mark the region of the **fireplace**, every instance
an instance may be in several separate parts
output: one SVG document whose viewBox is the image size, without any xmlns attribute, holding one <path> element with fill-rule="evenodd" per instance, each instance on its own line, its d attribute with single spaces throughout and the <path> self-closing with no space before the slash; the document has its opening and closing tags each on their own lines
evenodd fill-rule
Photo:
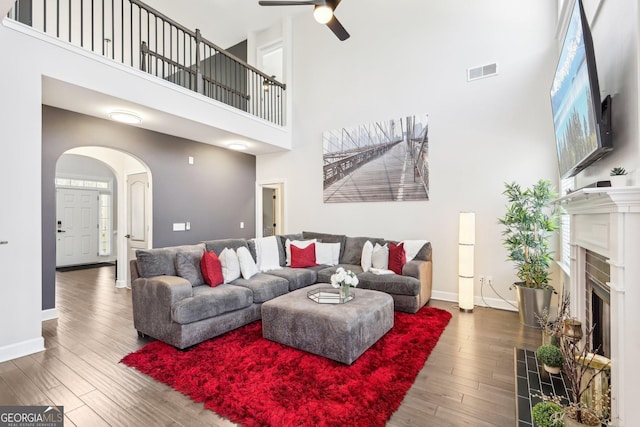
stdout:
<svg viewBox="0 0 640 427">
<path fill-rule="evenodd" d="M 585 267 L 585 285 L 586 311 L 585 315 L 587 330 L 593 330 L 592 334 L 587 336 L 587 345 L 592 352 L 611 358 L 611 331 L 610 308 L 610 267 L 605 257 L 592 251 L 587 250 L 585 256 L 586 263 Z"/>
<path fill-rule="evenodd" d="M 612 187 L 608 188 L 588 188 L 576 191 L 559 199 L 559 203 L 571 217 L 571 237 L 570 275 L 567 288 L 570 292 L 571 314 L 587 326 L 594 325 L 594 330 L 590 345 L 611 360 L 610 382 L 611 388 L 611 426 L 640 426 L 640 413 L 634 405 L 640 382 L 640 365 L 637 360 L 640 350 L 640 288 L 637 284 L 640 279 L 640 198 L 640 187 Z"/>
</svg>

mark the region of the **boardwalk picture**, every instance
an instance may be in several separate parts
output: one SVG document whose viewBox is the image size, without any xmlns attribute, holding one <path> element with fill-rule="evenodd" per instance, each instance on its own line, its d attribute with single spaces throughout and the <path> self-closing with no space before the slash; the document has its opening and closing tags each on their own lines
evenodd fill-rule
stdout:
<svg viewBox="0 0 640 427">
<path fill-rule="evenodd" d="M 428 114 L 418 116 L 411 116 L 331 131 L 323 132 L 323 194 L 325 203 L 389 201 L 424 201 L 429 199 Z"/>
</svg>

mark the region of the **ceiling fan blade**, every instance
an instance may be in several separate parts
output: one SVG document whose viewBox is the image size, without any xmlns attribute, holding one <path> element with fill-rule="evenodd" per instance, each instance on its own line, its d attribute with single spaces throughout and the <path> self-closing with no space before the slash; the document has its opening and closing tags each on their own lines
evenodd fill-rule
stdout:
<svg viewBox="0 0 640 427">
<path fill-rule="evenodd" d="M 331 30 L 338 38 L 339 40 L 343 41 L 349 38 L 351 36 L 337 19 L 334 15 L 331 20 L 326 24 Z"/>
<path fill-rule="evenodd" d="M 308 5 L 314 5 L 318 4 L 319 0 L 301 1 L 286 1 L 266 0 L 262 0 L 258 2 L 260 6 L 285 6 Z"/>
</svg>

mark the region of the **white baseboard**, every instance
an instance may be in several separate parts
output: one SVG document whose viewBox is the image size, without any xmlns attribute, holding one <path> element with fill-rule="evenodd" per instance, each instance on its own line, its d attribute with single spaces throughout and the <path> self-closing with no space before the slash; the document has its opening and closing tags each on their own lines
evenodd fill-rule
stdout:
<svg viewBox="0 0 640 427">
<path fill-rule="evenodd" d="M 511 311 L 517 311 L 517 301 L 509 301 L 507 302 L 501 299 L 497 298 L 491 298 L 485 297 L 484 300 L 479 296 L 474 296 L 474 305 L 477 306 L 487 307 Z M 456 293 L 437 291 L 432 291 L 432 298 L 434 299 L 453 302 L 458 302 L 458 294 Z M 515 306 L 511 306 L 509 303 L 513 304 Z"/>
<path fill-rule="evenodd" d="M 116 281 L 116 288 L 126 288 L 128 287 L 126 281 L 120 279 Z"/>
<path fill-rule="evenodd" d="M 45 350 L 43 337 L 39 337 L 33 339 L 5 346 L 0 347 L 0 362 L 4 362 L 10 360 L 25 356 Z"/>
<path fill-rule="evenodd" d="M 50 320 L 59 318 L 58 317 L 58 313 L 56 307 L 52 309 L 42 310 L 42 321 Z"/>
</svg>

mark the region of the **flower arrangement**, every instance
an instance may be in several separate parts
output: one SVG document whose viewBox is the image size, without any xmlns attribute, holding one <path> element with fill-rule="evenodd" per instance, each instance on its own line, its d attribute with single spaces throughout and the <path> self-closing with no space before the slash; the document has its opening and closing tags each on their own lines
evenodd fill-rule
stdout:
<svg viewBox="0 0 640 427">
<path fill-rule="evenodd" d="M 358 285 L 359 281 L 355 273 L 349 270 L 345 270 L 343 267 L 339 267 L 336 271 L 331 277 L 331 285 L 335 288 L 341 288 L 341 297 L 346 300 L 349 296 L 349 289 L 351 286 L 355 287 Z"/>
</svg>

